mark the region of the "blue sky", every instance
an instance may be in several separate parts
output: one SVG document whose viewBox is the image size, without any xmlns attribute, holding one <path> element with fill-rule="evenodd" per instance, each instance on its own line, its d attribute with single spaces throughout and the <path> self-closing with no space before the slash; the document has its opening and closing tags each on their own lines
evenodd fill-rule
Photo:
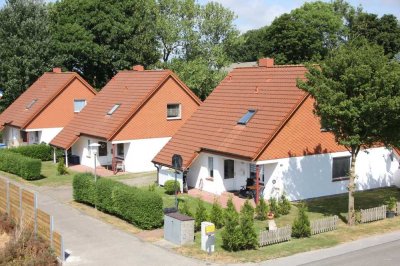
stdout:
<svg viewBox="0 0 400 266">
<path fill-rule="evenodd" d="M 301 6 L 307 0 L 231 0 L 212 0 L 218 2 L 234 11 L 238 17 L 235 22 L 239 30 L 242 32 L 252 29 L 258 28 L 271 23 L 276 16 L 289 12 L 293 9 Z M 362 5 L 364 10 L 371 13 L 375 13 L 379 15 L 388 14 L 393 14 L 400 18 L 400 0 L 346 0 L 354 6 Z M 199 0 L 197 1 L 203 4 L 208 2 L 211 0 Z M 4 6 L 5 0 L 0 0 L 0 6 Z M 329 0 L 324 1 L 329 2 Z M 53 1 L 55 0 L 48 0 Z"/>
</svg>

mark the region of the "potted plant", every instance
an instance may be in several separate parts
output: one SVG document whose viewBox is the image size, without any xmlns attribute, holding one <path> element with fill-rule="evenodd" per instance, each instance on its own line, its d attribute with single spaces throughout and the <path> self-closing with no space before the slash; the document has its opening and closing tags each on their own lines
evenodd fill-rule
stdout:
<svg viewBox="0 0 400 266">
<path fill-rule="evenodd" d="M 389 218 L 393 218 L 395 216 L 396 212 L 397 199 L 395 197 L 391 197 L 387 200 L 386 205 L 387 203 L 387 210 L 386 217 Z"/>
<path fill-rule="evenodd" d="M 270 220 L 274 219 L 274 213 L 271 211 L 269 211 L 267 215 L 268 220 Z"/>
</svg>

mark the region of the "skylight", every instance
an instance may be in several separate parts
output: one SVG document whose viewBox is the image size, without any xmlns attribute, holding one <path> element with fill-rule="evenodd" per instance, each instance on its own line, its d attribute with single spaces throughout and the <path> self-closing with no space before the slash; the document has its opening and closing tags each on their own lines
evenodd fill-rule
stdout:
<svg viewBox="0 0 400 266">
<path fill-rule="evenodd" d="M 31 101 L 26 107 L 26 109 L 30 109 L 38 100 L 39 99 L 35 99 Z"/>
<path fill-rule="evenodd" d="M 237 122 L 237 124 L 242 125 L 246 125 L 254 115 L 256 111 L 257 110 L 251 109 Z"/>
<path fill-rule="evenodd" d="M 115 104 L 107 114 L 108 115 L 112 115 L 120 106 L 120 104 Z"/>
</svg>

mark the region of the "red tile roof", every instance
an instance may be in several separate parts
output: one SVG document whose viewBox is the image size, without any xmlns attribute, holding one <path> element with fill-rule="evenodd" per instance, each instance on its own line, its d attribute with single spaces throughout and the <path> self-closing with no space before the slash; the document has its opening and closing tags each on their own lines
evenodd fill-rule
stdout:
<svg viewBox="0 0 400 266">
<path fill-rule="evenodd" d="M 294 112 L 299 105 L 306 99 L 307 93 L 297 88 L 296 83 L 298 78 L 303 78 L 307 70 L 304 66 L 274 66 L 270 67 L 251 67 L 234 69 L 220 84 L 193 115 L 181 128 L 152 161 L 156 163 L 170 166 L 171 158 L 174 153 L 180 154 L 183 158 L 183 169 L 188 167 L 200 151 L 205 151 L 219 153 L 250 160 L 254 160 L 262 152 L 264 148 L 278 130 Z M 246 125 L 238 125 L 237 121 L 251 109 L 255 109 L 256 113 Z"/>
<path fill-rule="evenodd" d="M 88 83 L 76 73 L 72 72 L 46 72 L 9 106 L 5 111 L 0 114 L 0 129 L 1 131 L 6 124 L 20 128 L 24 128 L 50 104 L 73 80 L 78 79 L 89 89 L 96 93 Z M 35 100 L 37 101 L 33 104 L 29 104 Z M 30 105 L 30 108 L 26 108 Z"/>
<path fill-rule="evenodd" d="M 200 101 L 187 86 L 182 83 L 170 70 L 156 70 L 136 71 L 128 70 L 117 73 L 98 94 L 95 98 L 93 98 L 81 112 L 52 140 L 50 144 L 65 149 L 70 148 L 81 135 L 86 135 L 96 137 L 107 140 L 111 140 L 114 136 L 137 112 L 157 91 L 169 77 L 174 78 L 188 93 L 196 102 L 200 103 Z M 120 104 L 119 108 L 111 115 L 106 115 L 115 104 Z"/>
<path fill-rule="evenodd" d="M 400 155 L 400 148 L 396 147 L 395 146 L 394 150 L 398 155 L 399 157 Z"/>
</svg>

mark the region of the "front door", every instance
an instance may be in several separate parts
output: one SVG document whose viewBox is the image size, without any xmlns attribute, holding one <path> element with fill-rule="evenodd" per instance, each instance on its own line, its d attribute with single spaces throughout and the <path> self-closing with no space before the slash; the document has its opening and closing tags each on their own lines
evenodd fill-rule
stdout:
<svg viewBox="0 0 400 266">
<path fill-rule="evenodd" d="M 226 159 L 225 161 L 224 159 L 224 175 L 223 173 L 224 180 L 224 184 L 226 191 L 230 191 L 235 189 L 235 178 L 234 180 L 235 171 L 234 160 L 230 159 Z"/>
</svg>

